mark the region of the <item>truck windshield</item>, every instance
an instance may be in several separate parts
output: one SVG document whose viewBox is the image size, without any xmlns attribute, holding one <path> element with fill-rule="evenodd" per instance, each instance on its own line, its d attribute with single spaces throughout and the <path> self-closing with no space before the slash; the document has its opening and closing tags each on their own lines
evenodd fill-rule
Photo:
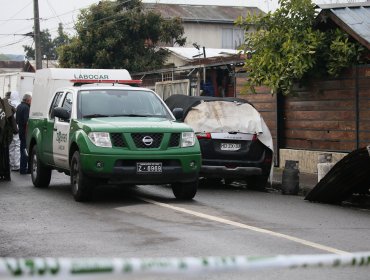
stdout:
<svg viewBox="0 0 370 280">
<path fill-rule="evenodd" d="M 167 108 L 153 92 L 144 90 L 116 89 L 109 90 L 105 89 L 98 89 L 94 90 L 83 90 L 79 91 L 78 100 L 78 118 L 89 118 L 112 117 L 128 116 L 131 117 L 156 117 L 170 119 L 172 118 Z"/>
</svg>

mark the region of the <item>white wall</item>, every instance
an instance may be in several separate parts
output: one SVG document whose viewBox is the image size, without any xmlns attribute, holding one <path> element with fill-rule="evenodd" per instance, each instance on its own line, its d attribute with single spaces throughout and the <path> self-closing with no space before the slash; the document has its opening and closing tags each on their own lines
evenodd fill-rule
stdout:
<svg viewBox="0 0 370 280">
<path fill-rule="evenodd" d="M 204 46 L 210 48 L 226 48 L 230 49 L 234 47 L 223 45 L 223 30 L 228 29 L 236 29 L 241 30 L 233 24 L 217 24 L 211 23 L 213 24 L 195 23 L 183 23 L 184 29 L 184 34 L 187 38 L 186 43 L 186 47 L 192 47 L 192 43 L 196 43 L 202 47 Z M 232 43 L 235 42 L 236 46 L 243 42 L 243 37 L 241 38 L 239 37 L 243 36 L 243 31 L 239 31 L 239 36 L 235 36 L 235 38 Z"/>
</svg>

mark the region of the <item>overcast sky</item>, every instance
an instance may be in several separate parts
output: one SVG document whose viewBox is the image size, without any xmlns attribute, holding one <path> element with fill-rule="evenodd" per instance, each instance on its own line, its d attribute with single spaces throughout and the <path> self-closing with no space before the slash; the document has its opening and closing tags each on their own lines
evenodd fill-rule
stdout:
<svg viewBox="0 0 370 280">
<path fill-rule="evenodd" d="M 33 27 L 33 0 L 1 0 L 0 19 L 0 53 L 7 54 L 24 54 L 22 45 L 33 45 L 33 38 L 21 35 L 31 32 Z M 48 28 L 53 38 L 55 37 L 59 22 L 62 22 L 66 32 L 70 34 L 74 34 L 73 27 L 81 8 L 85 8 L 94 3 L 98 3 L 100 0 L 39 0 L 39 5 L 40 27 L 41 31 Z M 221 5 L 244 6 L 256 6 L 264 11 L 275 10 L 277 7 L 278 0 L 146 0 L 144 2 L 174 3 L 181 4 L 194 4 Z M 338 2 L 330 0 L 317 0 L 321 2 Z"/>
</svg>

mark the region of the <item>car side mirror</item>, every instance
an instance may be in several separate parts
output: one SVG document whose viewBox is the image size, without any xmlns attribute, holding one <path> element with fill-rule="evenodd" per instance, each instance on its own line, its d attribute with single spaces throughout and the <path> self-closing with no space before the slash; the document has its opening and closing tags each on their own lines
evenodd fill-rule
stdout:
<svg viewBox="0 0 370 280">
<path fill-rule="evenodd" d="M 184 110 L 181 108 L 174 108 L 172 111 L 173 115 L 175 116 L 176 120 L 182 120 L 184 116 Z"/>
<path fill-rule="evenodd" d="M 60 107 L 56 107 L 53 109 L 53 113 L 54 117 L 57 117 L 63 120 L 65 120 L 65 121 L 70 119 L 70 112 L 64 108 Z"/>
</svg>

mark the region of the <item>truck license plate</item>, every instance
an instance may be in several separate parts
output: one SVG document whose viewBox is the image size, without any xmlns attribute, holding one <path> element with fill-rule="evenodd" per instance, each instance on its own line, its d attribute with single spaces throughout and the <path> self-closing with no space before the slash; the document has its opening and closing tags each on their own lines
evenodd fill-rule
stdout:
<svg viewBox="0 0 370 280">
<path fill-rule="evenodd" d="M 221 143 L 221 150 L 226 151 L 236 151 L 240 149 L 241 148 L 241 144 L 239 143 Z"/>
<path fill-rule="evenodd" d="M 162 164 L 160 161 L 159 163 L 155 162 L 139 162 L 141 163 L 137 163 L 137 173 L 161 173 L 162 171 Z"/>
</svg>

